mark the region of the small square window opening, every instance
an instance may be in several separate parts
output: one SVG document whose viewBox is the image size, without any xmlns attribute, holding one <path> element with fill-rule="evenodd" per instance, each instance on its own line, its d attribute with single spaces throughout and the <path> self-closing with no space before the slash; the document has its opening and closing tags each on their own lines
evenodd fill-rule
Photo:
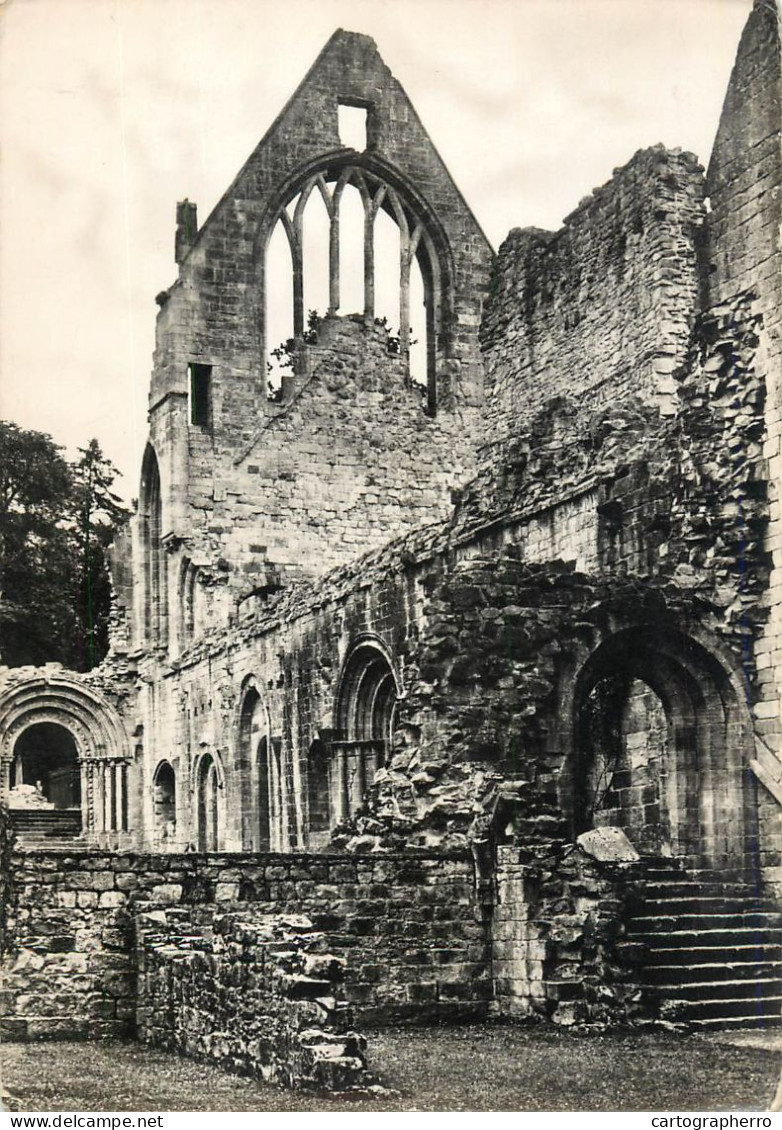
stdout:
<svg viewBox="0 0 782 1130">
<path fill-rule="evenodd" d="M 350 148 L 363 153 L 367 147 L 367 108 L 340 104 L 338 104 L 338 129 L 340 142 L 343 147 Z"/>
</svg>

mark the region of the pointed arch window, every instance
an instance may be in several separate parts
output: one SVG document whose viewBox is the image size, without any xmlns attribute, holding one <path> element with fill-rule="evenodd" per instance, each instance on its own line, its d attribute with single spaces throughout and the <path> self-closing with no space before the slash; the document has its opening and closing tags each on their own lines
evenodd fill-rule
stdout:
<svg viewBox="0 0 782 1130">
<path fill-rule="evenodd" d="M 143 584 L 143 629 L 146 643 L 151 646 L 163 646 L 167 641 L 167 564 L 162 539 L 162 507 L 161 484 L 158 460 L 152 447 L 148 445 L 143 458 L 140 497 L 140 527 L 142 554 Z"/>
<path fill-rule="evenodd" d="M 284 371 L 295 373 L 301 351 L 314 337 L 313 313 L 322 315 L 321 299 L 328 314 L 361 314 L 367 322 L 377 321 L 389 329 L 389 351 L 405 358 L 410 382 L 421 389 L 425 410 L 432 415 L 436 411 L 438 354 L 445 337 L 446 275 L 434 238 L 422 216 L 423 208 L 376 172 L 363 165 L 344 164 L 316 172 L 292 192 L 269 229 L 264 268 L 264 350 L 270 378 L 270 396 L 277 399 Z M 328 262 L 328 295 L 320 283 L 326 258 Z M 313 237 L 311 218 L 313 211 L 319 215 L 318 234 Z M 318 306 L 310 305 L 318 294 Z"/>
</svg>

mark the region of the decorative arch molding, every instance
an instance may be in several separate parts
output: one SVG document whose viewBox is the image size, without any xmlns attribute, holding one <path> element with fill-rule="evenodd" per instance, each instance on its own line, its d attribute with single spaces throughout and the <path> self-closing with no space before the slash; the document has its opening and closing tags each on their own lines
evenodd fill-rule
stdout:
<svg viewBox="0 0 782 1130">
<path fill-rule="evenodd" d="M 222 757 L 217 750 L 209 749 L 202 749 L 192 760 L 190 768 L 190 787 L 194 790 L 197 786 L 199 780 L 203 773 L 203 765 L 207 760 L 215 765 L 218 783 L 218 787 L 224 791 L 226 787 L 226 773 Z"/>
<path fill-rule="evenodd" d="M 402 684 L 396 672 L 390 651 L 377 635 L 366 633 L 354 639 L 346 654 L 338 680 L 333 713 L 335 728 L 326 758 L 320 742 L 314 742 L 308 754 L 309 839 L 323 832 L 325 802 L 324 791 L 328 790 L 329 821 L 332 827 L 353 816 L 363 803 L 368 788 L 372 785 L 376 772 L 387 763 L 397 703 L 402 694 Z"/>
<path fill-rule="evenodd" d="M 36 673 L 30 677 L 8 683 L 0 691 L 0 785 L 4 793 L 10 788 L 10 773 L 18 740 L 25 731 L 41 723 L 55 724 L 62 727 L 72 736 L 76 747 L 82 782 L 83 831 L 87 835 L 128 832 L 129 818 L 129 768 L 133 758 L 129 736 L 117 711 L 99 691 L 64 671 L 53 673 Z"/>
<path fill-rule="evenodd" d="M 82 761 L 132 759 L 130 739 L 120 716 L 104 696 L 94 688 L 63 672 L 55 675 L 37 675 L 0 689 L 0 757 L 4 761 L 12 756 L 14 745 L 21 731 L 38 722 L 57 722 L 72 731 Z"/>
</svg>

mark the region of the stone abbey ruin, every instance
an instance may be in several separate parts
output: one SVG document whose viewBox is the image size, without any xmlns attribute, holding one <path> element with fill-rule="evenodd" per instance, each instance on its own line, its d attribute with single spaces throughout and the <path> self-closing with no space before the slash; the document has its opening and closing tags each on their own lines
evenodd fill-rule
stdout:
<svg viewBox="0 0 782 1130">
<path fill-rule="evenodd" d="M 495 255 L 371 39 L 337 31 L 203 226 L 189 201 L 177 206 L 177 281 L 161 295 L 138 514 L 114 552 L 113 649 L 100 668 L 81 676 L 55 666 L 0 671 L 0 764 L 2 768 L 2 1035 L 9 1039 L 127 1035 L 285 1082 L 345 1086 L 364 1079 L 363 1041 L 352 1024 L 494 1015 L 580 1024 L 777 1025 L 782 1003 L 782 721 L 782 248 L 782 77 L 778 10 L 772 0 L 756 0 L 741 42 L 707 171 L 686 151 L 641 150 L 570 214 L 560 232 L 513 229 Z M 363 305 L 346 309 L 340 221 L 350 194 L 363 208 Z M 316 207 L 327 223 L 328 310 L 308 319 L 307 222 Z M 276 276 L 266 268 L 273 238 L 288 248 L 291 339 L 282 350 L 265 325 Z M 380 228 L 393 231 L 398 335 L 376 311 Z M 357 148 L 339 140 L 341 108 L 360 112 L 366 136 Z M 288 367 L 270 390 L 266 363 L 283 355 Z M 417 307 L 420 372 L 409 363 Z"/>
</svg>

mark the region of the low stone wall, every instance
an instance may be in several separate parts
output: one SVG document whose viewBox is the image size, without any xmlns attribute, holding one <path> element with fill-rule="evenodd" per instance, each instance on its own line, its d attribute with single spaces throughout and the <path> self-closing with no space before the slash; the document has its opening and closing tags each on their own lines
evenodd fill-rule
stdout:
<svg viewBox="0 0 782 1130">
<path fill-rule="evenodd" d="M 135 1032 L 137 974 L 134 950 L 134 922 L 140 903 L 168 910 L 186 906 L 195 924 L 210 924 L 216 910 L 253 910 L 258 914 L 308 914 L 315 929 L 327 934 L 329 950 L 347 958 L 345 996 L 361 1023 L 447 1019 L 483 1014 L 491 994 L 488 938 L 485 927 L 475 919 L 473 870 L 471 856 L 422 853 L 402 855 L 126 855 L 89 851 L 63 853 L 54 850 L 16 853 L 13 866 L 17 903 L 8 921 L 14 950 L 4 965 L 4 1006 L 0 1034 L 5 1039 L 119 1037 Z"/>
<path fill-rule="evenodd" d="M 501 1014 L 516 1017 L 539 1015 L 562 1025 L 583 1024 L 627 1025 L 649 1015 L 638 979 L 638 969 L 618 952 L 617 943 L 622 943 L 629 900 L 637 874 L 633 864 L 599 864 L 575 846 L 558 859 L 531 863 L 515 844 L 498 846 L 497 899 L 493 924 L 493 964 L 497 1005 Z"/>
<path fill-rule="evenodd" d="M 326 936 L 304 915 L 262 915 L 253 910 L 214 916 L 211 927 L 197 926 L 186 907 L 168 911 L 150 910 L 137 915 L 138 1005 L 138 1037 L 146 1043 L 216 1063 L 228 1070 L 255 1076 L 290 1087 L 344 1090 L 368 1085 L 372 1081 L 366 1070 L 363 1037 L 350 1030 L 351 1012 L 342 999 L 346 959 L 330 952 Z"/>
</svg>

